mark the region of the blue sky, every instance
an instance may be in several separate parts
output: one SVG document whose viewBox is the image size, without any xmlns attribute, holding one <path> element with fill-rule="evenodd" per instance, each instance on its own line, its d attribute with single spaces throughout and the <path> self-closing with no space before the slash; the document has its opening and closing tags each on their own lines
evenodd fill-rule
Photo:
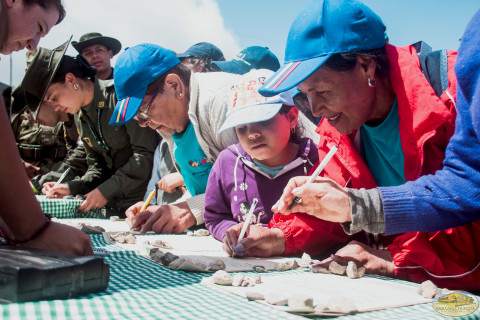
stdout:
<svg viewBox="0 0 480 320">
<path fill-rule="evenodd" d="M 305 0 L 244 0 L 238 1 L 224 0 L 141 0 L 132 5 L 131 0 L 63 0 L 67 13 L 65 20 L 40 41 L 40 45 L 51 49 L 65 42 L 72 34 L 75 41 L 84 33 L 95 31 L 120 39 L 124 48 L 144 42 L 155 43 L 178 52 L 182 52 L 195 43 L 205 41 L 215 44 L 222 50 L 227 60 L 231 59 L 242 49 L 249 46 L 257 45 L 269 47 L 283 64 L 286 40 L 291 24 L 299 12 L 309 1 Z M 480 6 L 480 0 L 364 0 L 363 2 L 379 15 L 387 27 L 390 43 L 397 45 L 406 45 L 423 39 L 435 49 L 458 49 L 459 41 L 468 22 Z M 25 66 L 25 51 L 12 54 L 12 83 L 17 86 L 23 78 Z M 0 63 L 0 82 L 10 83 L 10 56 L 2 56 Z M 78 53 L 70 47 L 66 54 L 75 55 Z"/>
<path fill-rule="evenodd" d="M 434 50 L 443 48 L 457 50 L 459 41 L 468 22 L 480 7 L 479 0 L 376 0 L 366 0 L 362 1 L 381 17 L 387 28 L 387 33 L 392 45 L 407 45 L 422 40 L 428 43 Z M 310 2 L 306 0 L 280 0 L 274 1 L 246 0 L 238 1 L 220 0 L 218 3 L 227 28 L 234 30 L 242 48 L 254 45 L 261 45 L 268 46 L 279 58 L 283 63 L 285 46 L 289 29 L 298 12 Z"/>
</svg>

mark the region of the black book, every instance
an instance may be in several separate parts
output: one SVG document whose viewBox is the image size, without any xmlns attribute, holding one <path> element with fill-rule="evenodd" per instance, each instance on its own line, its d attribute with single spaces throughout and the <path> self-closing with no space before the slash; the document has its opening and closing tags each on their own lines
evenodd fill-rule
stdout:
<svg viewBox="0 0 480 320">
<path fill-rule="evenodd" d="M 79 296 L 105 290 L 108 285 L 110 272 L 109 265 L 104 262 L 103 258 L 94 256 L 81 257 L 60 253 L 34 249 L 4 246 L 0 246 L 0 303 L 5 303 L 73 298 Z"/>
</svg>

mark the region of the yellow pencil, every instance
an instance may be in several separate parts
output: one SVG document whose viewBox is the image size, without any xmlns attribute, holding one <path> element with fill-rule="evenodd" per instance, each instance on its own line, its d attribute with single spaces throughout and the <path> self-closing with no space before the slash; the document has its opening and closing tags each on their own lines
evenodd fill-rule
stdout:
<svg viewBox="0 0 480 320">
<path fill-rule="evenodd" d="M 151 201 L 155 195 L 155 189 L 151 191 L 145 203 L 141 209 L 140 211 L 145 211 Z"/>
</svg>

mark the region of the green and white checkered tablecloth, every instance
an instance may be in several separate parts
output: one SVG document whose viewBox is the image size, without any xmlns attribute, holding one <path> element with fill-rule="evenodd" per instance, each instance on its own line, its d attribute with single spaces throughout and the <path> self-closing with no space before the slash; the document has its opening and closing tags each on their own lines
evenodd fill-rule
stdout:
<svg viewBox="0 0 480 320">
<path fill-rule="evenodd" d="M 80 206 L 83 200 L 75 199 L 49 198 L 43 195 L 37 195 L 36 197 L 39 202 L 43 212 L 45 213 L 49 213 L 52 217 L 59 218 L 104 218 L 105 216 L 101 209 L 94 209 L 84 213 L 78 211 L 76 207 Z"/>
<path fill-rule="evenodd" d="M 239 296 L 216 290 L 200 283 L 202 277 L 210 277 L 211 274 L 172 271 L 131 251 L 127 251 L 115 245 L 107 244 L 101 235 L 92 235 L 92 246 L 105 248 L 112 254 L 104 259 L 110 266 L 111 275 L 109 285 L 106 291 L 85 296 L 76 299 L 34 302 L 0 305 L 0 314 L 3 319 L 163 319 L 295 319 L 300 320 L 305 318 L 287 313 L 261 303 L 247 300 Z M 352 320 L 365 319 L 445 319 L 435 312 L 430 304 L 410 306 L 335 318 Z M 478 313 L 462 318 L 454 318 L 472 320 L 480 317 Z M 304 272 L 295 270 L 287 272 Z"/>
</svg>

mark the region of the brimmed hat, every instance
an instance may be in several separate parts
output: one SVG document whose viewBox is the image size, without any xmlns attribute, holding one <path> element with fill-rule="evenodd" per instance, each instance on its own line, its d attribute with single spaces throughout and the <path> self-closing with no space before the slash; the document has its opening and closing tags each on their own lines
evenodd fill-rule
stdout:
<svg viewBox="0 0 480 320">
<path fill-rule="evenodd" d="M 114 80 L 117 97 L 119 101 L 110 120 L 110 124 L 120 125 L 129 121 L 136 115 L 146 93 L 148 85 L 175 66 L 181 62 L 174 52 L 154 44 L 145 43 L 132 47 L 128 47 L 119 55 L 114 68 Z"/>
<path fill-rule="evenodd" d="M 27 70 L 20 86 L 25 90 L 25 97 L 28 107 L 32 112 L 34 118 L 36 121 L 41 104 L 50 85 L 58 69 L 67 49 L 72 37 L 68 41 L 56 48 L 52 50 L 44 48 L 38 48 L 36 54 Z"/>
<path fill-rule="evenodd" d="M 224 72 L 232 73 L 237 74 L 244 74 L 253 69 L 267 69 L 272 71 L 276 71 L 280 68 L 280 64 L 278 58 L 270 51 L 268 47 L 255 46 L 251 46 L 244 49 L 235 57 L 230 61 L 222 61 L 212 62 L 212 64 L 216 66 Z"/>
<path fill-rule="evenodd" d="M 385 45 L 385 27 L 379 16 L 361 2 L 353 0 L 313 0 L 299 14 L 292 24 L 287 40 L 284 66 L 271 77 L 259 91 L 264 95 L 274 95 L 298 85 L 320 67 L 329 58 L 334 54 L 359 50 L 368 50 L 380 48 Z"/>
<path fill-rule="evenodd" d="M 268 120 L 275 116 L 280 110 L 283 104 L 293 106 L 294 104 L 289 91 L 283 93 L 272 97 L 264 97 L 258 93 L 258 89 L 264 84 L 265 80 L 274 73 L 269 70 L 262 69 L 258 70 L 253 70 L 242 76 L 240 82 L 232 88 L 229 94 L 229 109 L 227 113 L 226 118 L 219 131 L 219 133 L 234 127 L 245 124 L 259 122 Z"/>
<path fill-rule="evenodd" d="M 176 54 L 179 59 L 183 58 L 192 57 L 197 57 L 206 60 L 208 59 L 212 61 L 223 61 L 225 60 L 224 56 L 222 52 L 219 48 L 212 44 L 207 42 L 202 42 L 195 44 L 182 53 Z"/>
<path fill-rule="evenodd" d="M 105 45 L 109 50 L 112 50 L 114 56 L 121 50 L 121 43 L 117 39 L 110 37 L 103 36 L 101 33 L 93 32 L 82 35 L 78 41 L 72 41 L 72 46 L 81 54 L 84 49 L 89 46 L 97 44 Z"/>
</svg>

